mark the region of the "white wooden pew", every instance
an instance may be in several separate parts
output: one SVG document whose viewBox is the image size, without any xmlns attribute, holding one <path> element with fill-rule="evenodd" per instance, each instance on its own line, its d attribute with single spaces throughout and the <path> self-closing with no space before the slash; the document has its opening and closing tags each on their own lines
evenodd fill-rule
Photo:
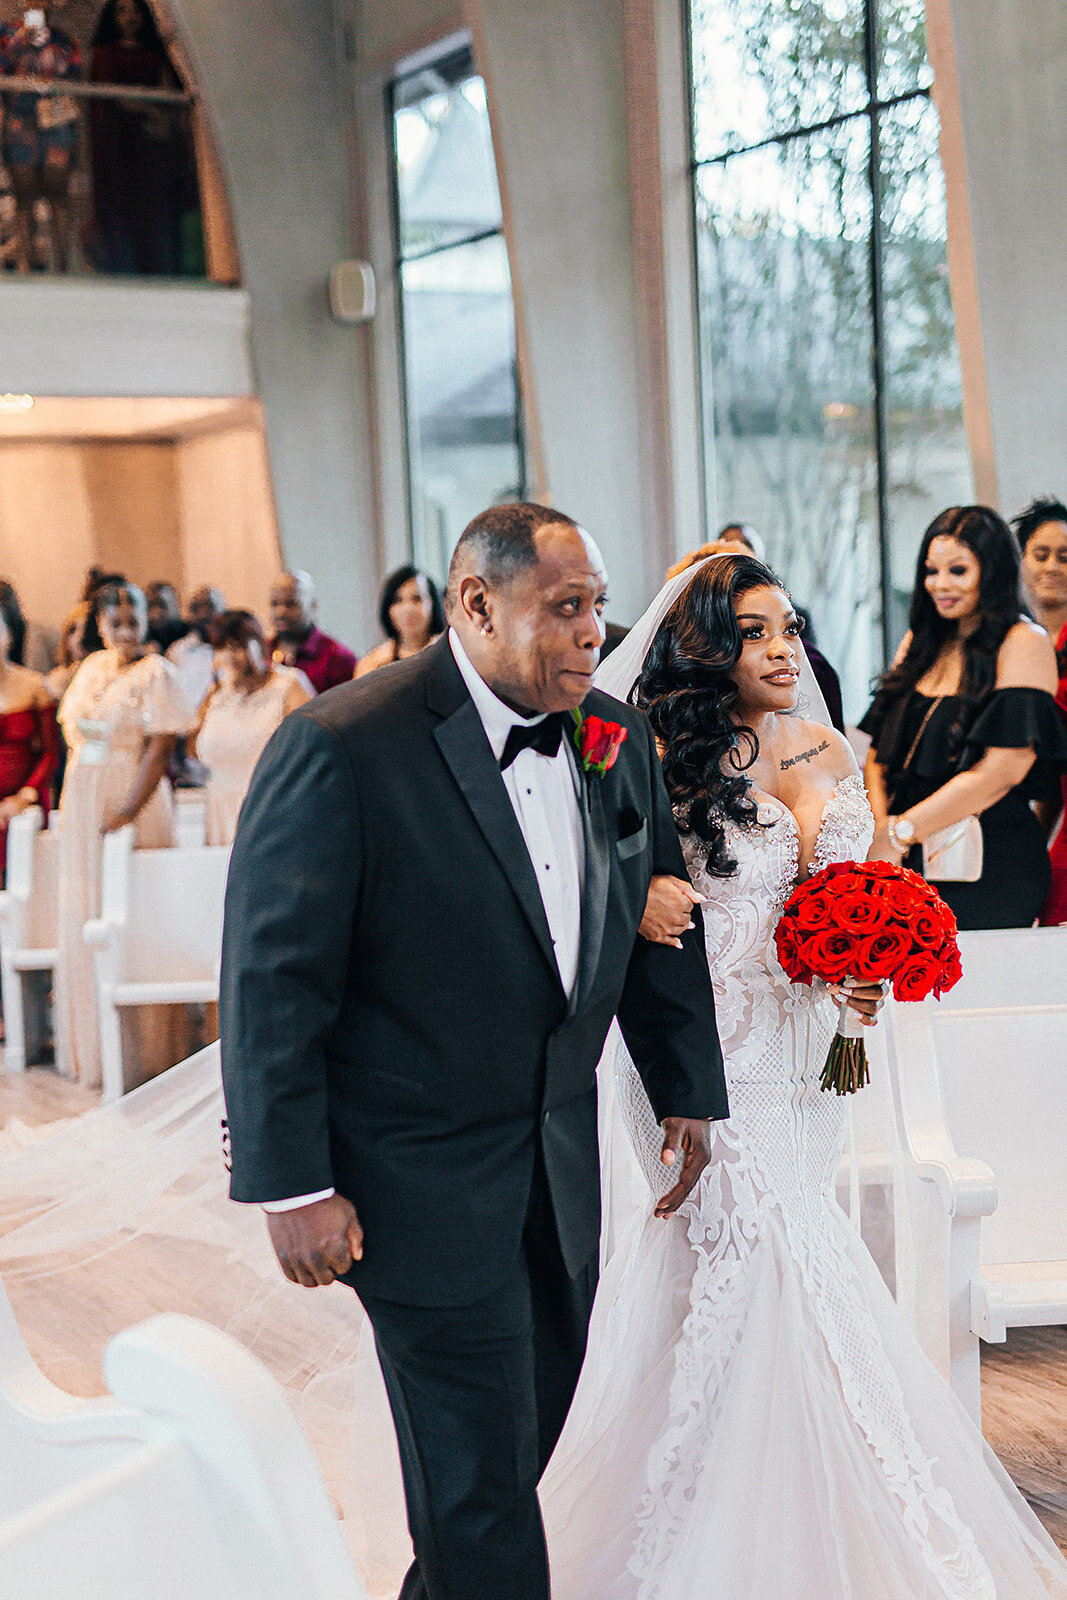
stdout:
<svg viewBox="0 0 1067 1600">
<path fill-rule="evenodd" d="M 229 846 L 134 850 L 132 827 L 104 837 L 100 917 L 85 924 L 84 937 L 92 949 L 100 1028 L 103 1099 L 117 1099 L 125 1090 L 120 1017 L 120 1008 L 164 1004 L 201 1004 L 217 1001 L 224 898 Z"/>
<path fill-rule="evenodd" d="M 113 1338 L 104 1356 L 108 1399 L 76 1399 L 53 1386 L 36 1367 L 21 1340 L 8 1300 L 0 1284 L 0 1594 L 19 1600 L 192 1600 L 366 1600 L 306 1438 L 278 1384 L 257 1361 L 222 1332 L 190 1318 L 157 1316 Z"/>
<path fill-rule="evenodd" d="M 1004 1341 L 1008 1327 L 1067 1322 L 1067 928 L 966 933 L 959 936 L 965 977 L 941 1001 L 912 1005 L 887 1004 L 884 1023 L 868 1038 L 873 1070 L 889 1071 L 903 1161 L 902 1181 L 912 1237 L 922 1241 L 921 1255 L 909 1265 L 918 1278 L 916 1331 L 930 1357 L 944 1371 L 976 1420 L 980 1418 L 979 1340 Z"/>
<path fill-rule="evenodd" d="M 55 970 L 57 958 L 58 833 L 44 829 L 41 808 L 33 806 L 12 819 L 7 832 L 7 886 L 0 894 L 0 974 L 5 1032 L 4 1062 L 7 1072 L 23 1072 L 43 1041 L 44 1028 L 41 1003 L 26 1005 L 30 995 L 29 975 Z"/>
<path fill-rule="evenodd" d="M 179 847 L 200 846 L 205 845 L 206 823 L 206 808 L 205 793 L 203 789 L 179 788 L 174 791 L 175 841 Z"/>
<path fill-rule="evenodd" d="M 972 1283 L 970 1317 L 973 1332 L 992 1342 L 1003 1342 L 1009 1327 L 1067 1324 L 1067 927 L 961 934 L 964 977 L 934 1011 L 934 1037 L 944 1089 L 948 1125 L 957 1146 L 989 1163 L 997 1178 L 998 1208 L 982 1226 L 981 1271 Z"/>
</svg>

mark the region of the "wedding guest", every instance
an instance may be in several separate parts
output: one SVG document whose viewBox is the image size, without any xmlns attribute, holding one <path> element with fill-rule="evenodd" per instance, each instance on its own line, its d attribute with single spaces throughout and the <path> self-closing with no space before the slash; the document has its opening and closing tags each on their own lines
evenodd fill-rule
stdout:
<svg viewBox="0 0 1067 1600">
<path fill-rule="evenodd" d="M 57 663 L 46 676 L 46 682 L 54 700 L 58 701 L 62 696 L 86 654 L 84 640 L 86 624 L 91 607 L 88 601 L 79 601 L 66 616 L 60 628 Z"/>
<path fill-rule="evenodd" d="M 59 93 L 44 98 L 36 93 L 5 90 L 0 97 L 0 159 L 8 171 L 15 204 L 14 224 L 16 269 L 23 274 L 31 271 L 35 211 L 39 202 L 46 203 L 54 271 L 67 271 L 70 234 L 68 209 L 71 177 L 78 140 L 80 114 L 72 97 Z M 47 4 L 26 9 L 20 24 L 0 28 L 0 75 L 55 80 L 81 78 L 81 56 L 76 41 L 51 24 Z"/>
<path fill-rule="evenodd" d="M 56 642 L 55 635 L 26 617 L 13 584 L 7 579 L 0 579 L 0 602 L 5 605 L 13 638 L 8 658 L 13 662 L 43 676 L 49 672 L 56 659 Z"/>
<path fill-rule="evenodd" d="M 765 559 L 764 542 L 750 523 L 732 522 L 723 526 L 716 538 L 686 553 L 667 569 L 665 576 L 668 581 L 698 562 L 713 554 L 751 554 L 761 561 Z"/>
<path fill-rule="evenodd" d="M 110 572 L 97 566 L 91 566 L 87 572 L 82 591 L 81 599 L 89 604 L 89 612 L 84 626 L 83 639 L 84 654 L 88 656 L 105 648 L 103 639 L 100 632 L 97 609 L 94 603 L 101 590 L 124 586 L 127 581 L 124 573 Z"/>
<path fill-rule="evenodd" d="M 126 583 L 98 590 L 92 607 L 105 647 L 84 659 L 60 702 L 59 716 L 70 754 L 61 797 L 59 920 L 60 984 L 57 991 L 57 1027 L 66 1039 L 73 1074 L 89 1087 L 99 1086 L 101 1073 L 97 1013 L 90 954 L 81 934 L 85 922 L 100 913 L 101 836 L 132 823 L 138 848 L 166 847 L 174 843 L 173 799 L 164 774 L 178 735 L 189 727 L 193 713 L 171 663 L 147 649 L 147 600 L 139 587 Z"/>
<path fill-rule="evenodd" d="M 978 817 L 982 848 L 981 876 L 976 881 L 938 880 L 937 887 L 964 929 L 1030 926 L 1049 892 L 1050 868 L 1042 828 L 1029 802 L 1055 791 L 1057 775 L 1067 768 L 1067 738 L 1052 700 L 1057 687 L 1056 660 L 1046 632 L 1021 613 L 1019 550 L 1005 522 L 988 506 L 966 506 L 947 509 L 928 526 L 920 548 L 907 633 L 861 725 L 872 741 L 864 774 L 878 826 L 872 856 L 923 870 L 922 842 L 932 854 L 943 831 Z"/>
<path fill-rule="evenodd" d="M 187 630 L 182 620 L 177 592 L 169 582 L 157 581 L 145 585 L 145 592 L 148 614 L 148 626 L 147 643 L 161 654 L 165 654 L 171 646 L 184 636 Z"/>
<path fill-rule="evenodd" d="M 1035 499 L 1013 522 L 1022 553 L 1023 581 L 1037 619 L 1046 629 L 1056 646 L 1059 677 L 1056 702 L 1067 723 L 1067 506 L 1049 497 Z M 1050 847 L 1052 885 L 1038 921 L 1043 925 L 1067 924 L 1067 775 L 1063 777 L 1058 806 L 1050 807 L 1047 821 L 1052 837 Z"/>
<path fill-rule="evenodd" d="M 57 738 L 54 703 L 43 677 L 16 663 L 11 656 L 15 617 L 9 598 L 0 598 L 0 883 L 6 867 L 7 828 L 14 817 L 32 805 L 41 805 L 47 814 L 50 804 L 50 786 L 57 759 Z"/>
<path fill-rule="evenodd" d="M 194 708 L 199 708 L 214 683 L 214 649 L 210 639 L 213 621 L 226 610 L 225 598 L 218 588 L 204 584 L 190 598 L 184 635 L 165 652 L 178 672 L 183 687 Z"/>
<path fill-rule="evenodd" d="M 1067 506 L 1051 498 L 1038 498 L 1013 520 L 1022 556 L 1022 577 L 1035 617 L 1060 649 L 1067 645 Z"/>
<path fill-rule="evenodd" d="M 445 622 L 441 596 L 431 577 L 413 566 L 407 564 L 391 574 L 384 584 L 379 607 L 379 622 L 387 639 L 365 655 L 356 668 L 355 677 L 361 677 L 387 664 L 416 655 L 444 631 Z"/>
<path fill-rule="evenodd" d="M 271 613 L 274 636 L 270 642 L 270 652 L 274 661 L 303 671 L 317 693 L 351 679 L 355 674 L 358 659 L 351 651 L 316 626 L 317 600 L 313 580 L 305 571 L 282 573 L 271 590 Z"/>
<path fill-rule="evenodd" d="M 59 702 L 86 655 L 85 632 L 91 608 L 90 601 L 80 601 L 68 614 L 61 625 L 58 647 L 58 662 L 47 675 L 45 680 L 50 694 L 55 702 Z M 57 725 L 58 757 L 52 780 L 52 794 L 57 803 L 64 779 L 68 752 L 61 726 Z"/>
<path fill-rule="evenodd" d="M 311 686 L 302 672 L 266 660 L 263 629 L 253 614 L 245 610 L 230 610 L 213 620 L 211 629 L 216 681 L 203 704 L 198 722 L 187 743 L 188 753 L 207 767 L 205 832 L 208 845 L 231 844 L 235 835 L 238 816 L 253 770 L 266 744 L 285 716 L 314 696 Z"/>
<path fill-rule="evenodd" d="M 180 107 L 170 104 L 101 99 L 92 101 L 90 112 L 93 214 L 93 254 L 96 268 L 103 273 L 178 276 L 182 270 L 181 232 L 183 208 L 195 183 Z M 93 35 L 89 77 L 94 82 L 176 90 L 182 88 L 146 0 L 106 0 Z"/>
<path fill-rule="evenodd" d="M 1051 887 L 1039 918 L 1040 925 L 1055 926 L 1067 923 L 1067 772 L 1062 777 L 1058 824 L 1055 829 L 1050 846 Z M 1059 636 L 1059 648 L 1057 652 L 1057 665 L 1059 680 L 1055 700 L 1062 719 L 1067 726 L 1067 623 Z"/>
</svg>

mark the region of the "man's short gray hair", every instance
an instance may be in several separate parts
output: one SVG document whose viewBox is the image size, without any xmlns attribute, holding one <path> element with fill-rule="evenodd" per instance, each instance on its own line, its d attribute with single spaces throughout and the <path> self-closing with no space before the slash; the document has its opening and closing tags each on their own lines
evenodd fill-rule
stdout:
<svg viewBox="0 0 1067 1600">
<path fill-rule="evenodd" d="M 536 565 L 538 558 L 535 537 L 540 528 L 554 524 L 577 527 L 572 518 L 552 508 L 529 502 L 515 502 L 494 506 L 476 516 L 463 531 L 453 554 L 449 571 L 446 608 L 449 612 L 455 606 L 459 581 L 470 573 L 477 573 L 494 588 L 507 584 L 521 572 Z"/>
</svg>

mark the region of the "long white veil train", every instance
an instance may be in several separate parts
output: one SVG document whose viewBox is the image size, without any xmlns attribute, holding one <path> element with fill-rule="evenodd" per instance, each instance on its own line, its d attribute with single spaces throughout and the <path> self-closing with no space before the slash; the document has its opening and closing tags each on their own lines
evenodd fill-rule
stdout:
<svg viewBox="0 0 1067 1600">
<path fill-rule="evenodd" d="M 327 1486 L 344 1520 L 344 1532 L 372 1600 L 393 1600 L 409 1556 L 395 1441 L 368 1323 L 356 1297 L 345 1285 L 307 1291 L 285 1281 L 274 1257 L 259 1207 L 229 1201 L 219 1130 L 224 1105 L 217 1043 L 114 1103 L 99 1107 L 27 1144 L 25 1132 L 0 1137 L 0 1276 L 30 1353 L 49 1379 L 75 1395 L 102 1395 L 101 1358 L 106 1342 L 119 1330 L 161 1311 L 198 1316 L 227 1332 L 259 1358 L 282 1384 L 315 1450 Z"/>
</svg>

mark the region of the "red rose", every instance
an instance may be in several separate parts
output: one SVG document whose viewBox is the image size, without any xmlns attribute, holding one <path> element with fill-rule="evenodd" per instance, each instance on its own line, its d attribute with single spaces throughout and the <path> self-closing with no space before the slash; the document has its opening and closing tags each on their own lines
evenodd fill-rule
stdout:
<svg viewBox="0 0 1067 1600">
<path fill-rule="evenodd" d="M 842 897 L 834 906 L 834 922 L 836 926 L 848 932 L 865 935 L 881 930 L 890 920 L 889 912 L 881 895 L 870 892 L 869 886 L 865 886 L 859 893 Z"/>
<path fill-rule="evenodd" d="M 801 954 L 795 931 L 789 923 L 783 920 L 776 929 L 775 940 L 778 959 L 783 969 L 793 982 L 811 983 L 814 975 Z"/>
<path fill-rule="evenodd" d="M 942 971 L 934 987 L 934 994 L 938 998 L 962 979 L 962 967 L 959 949 L 954 941 L 949 945 L 943 948 L 940 954 Z"/>
<path fill-rule="evenodd" d="M 868 883 L 858 872 L 848 872 L 840 875 L 827 886 L 827 890 L 836 902 L 845 897 L 865 896 L 868 891 Z"/>
<path fill-rule="evenodd" d="M 816 931 L 827 928 L 831 923 L 832 901 L 830 895 L 825 892 L 816 892 L 797 897 L 793 910 L 793 919 L 798 930 L 805 931 Z"/>
<path fill-rule="evenodd" d="M 911 885 L 901 881 L 885 881 L 882 890 L 882 898 L 892 916 L 906 923 L 913 913 L 915 905 L 915 895 Z"/>
<path fill-rule="evenodd" d="M 839 982 L 854 969 L 855 941 L 850 935 L 833 929 L 815 934 L 804 945 L 804 954 L 813 972 L 825 981 L 833 983 Z"/>
<path fill-rule="evenodd" d="M 918 911 L 911 919 L 910 928 L 914 941 L 925 950 L 939 953 L 945 941 L 945 930 L 943 921 L 935 908 L 927 908 Z"/>
<path fill-rule="evenodd" d="M 591 714 L 583 717 L 576 713 L 580 718 L 576 730 L 576 743 L 586 772 L 595 771 L 602 776 L 614 765 L 621 747 L 627 736 L 626 728 Z"/>
<path fill-rule="evenodd" d="M 851 972 L 856 976 L 873 982 L 892 977 L 912 951 L 912 942 L 907 930 L 889 923 L 885 928 L 863 940 L 856 950 Z"/>
<path fill-rule="evenodd" d="M 893 976 L 893 992 L 896 999 L 911 1002 L 923 1000 L 932 993 L 943 970 L 940 961 L 927 951 L 910 956 Z"/>
</svg>

